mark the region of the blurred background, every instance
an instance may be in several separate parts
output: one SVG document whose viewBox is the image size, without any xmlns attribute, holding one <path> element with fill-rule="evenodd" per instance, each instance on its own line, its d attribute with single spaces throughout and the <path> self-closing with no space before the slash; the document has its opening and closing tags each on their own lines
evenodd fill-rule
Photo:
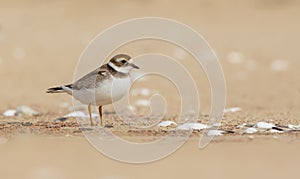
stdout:
<svg viewBox="0 0 300 179">
<path fill-rule="evenodd" d="M 53 108 L 63 101 L 71 102 L 70 97 L 63 95 L 51 96 L 44 93 L 45 89 L 51 86 L 72 82 L 78 59 L 88 44 L 96 35 L 114 24 L 133 18 L 152 16 L 174 19 L 190 26 L 202 35 L 215 51 L 222 65 L 227 83 L 228 95 L 228 106 L 237 106 L 248 109 L 281 110 L 292 110 L 299 109 L 299 63 L 298 45 L 300 38 L 299 34 L 300 26 L 298 22 L 300 11 L 300 2 L 295 0 L 287 0 L 221 1 L 171 1 L 41 1 L 1 1 L 0 12 L 0 78 L 1 82 L 0 107 L 4 108 L 21 104 L 28 104 Z M 203 102 L 208 95 L 202 94 Z"/>
<path fill-rule="evenodd" d="M 80 56 L 91 40 L 99 33 L 117 23 L 134 18 L 153 16 L 173 19 L 181 22 L 191 27 L 203 36 L 215 51 L 223 68 L 227 86 L 227 107 L 241 107 L 244 112 L 281 113 L 299 113 L 300 105 L 300 87 L 299 78 L 300 56 L 299 51 L 300 33 L 300 0 L 226 0 L 189 0 L 185 1 L 175 0 L 154 0 L 144 1 L 134 0 L 88 1 L 78 0 L 74 1 L 58 0 L 51 1 L 33 0 L 20 1 L 14 0 L 0 0 L 0 7 L 0 111 L 15 107 L 23 104 L 33 106 L 43 113 L 59 111 L 62 103 L 72 103 L 71 97 L 64 95 L 51 96 L 45 94 L 45 90 L 49 87 L 72 82 L 75 69 Z M 79 143 L 72 140 L 45 141 L 41 139 L 26 142 L 26 138 L 2 147 L 1 158 L 9 164 L 1 163 L 5 168 L 6 176 L 14 175 L 18 178 L 45 178 L 51 176 L 50 178 L 81 177 L 102 178 L 121 178 L 143 176 L 142 166 L 133 166 L 118 163 L 105 157 L 97 158 L 100 154 L 89 147 L 84 139 L 80 139 Z M 253 163 L 244 163 L 245 169 L 240 165 L 228 165 L 228 160 L 238 161 L 241 157 L 231 158 L 226 155 L 233 150 L 232 146 L 223 146 L 219 145 L 211 147 L 211 151 L 194 158 L 186 148 L 166 160 L 145 167 L 150 172 L 148 177 L 160 177 L 155 171 L 163 165 L 174 167 L 168 169 L 167 173 L 162 172 L 160 176 L 193 176 L 193 172 L 198 171 L 198 166 L 206 169 L 202 176 L 211 177 L 230 177 L 233 171 L 230 166 L 238 168 L 236 175 L 245 177 L 244 175 Z M 199 78 L 198 87 L 204 90 L 200 95 L 203 108 L 208 113 L 210 108 L 210 96 L 209 87 L 203 72 L 194 72 Z M 271 167 L 288 173 L 292 171 L 290 167 L 282 168 L 278 166 L 267 167 L 267 172 L 262 169 L 264 162 L 256 166 L 255 171 L 260 171 L 265 177 L 272 176 Z M 192 163 L 190 168 L 182 168 L 187 172 L 191 175 L 175 174 L 183 165 L 174 166 L 178 162 L 187 165 Z M 31 162 L 31 157 L 38 158 L 42 161 L 34 160 L 32 165 L 35 169 L 30 171 L 26 166 Z M 197 163 L 212 156 L 214 160 L 205 165 Z M 296 161 L 291 156 L 286 158 L 282 157 L 285 162 Z M 235 151 L 242 156 L 248 147 Z M 187 145 L 193 148 L 192 152 L 197 154 L 196 145 Z M 21 141 L 25 141 L 26 147 L 20 149 Z M 260 176 L 254 172 L 248 178 Z M 16 166 L 9 162 L 14 160 L 18 161 Z M 18 167 L 19 174 L 14 172 L 14 167 Z M 277 150 L 272 152 L 275 156 L 281 150 Z M 223 151 L 219 153 L 218 147 L 223 147 Z M 49 154 L 46 149 L 51 149 L 53 153 Z M 39 148 L 30 145 L 38 143 Z M 253 147 L 260 152 L 261 148 Z M 219 173 L 212 172 L 216 168 Z M 70 162 L 60 162 L 64 159 Z M 34 152 L 37 156 L 29 155 Z M 79 172 L 82 168 L 86 172 Z M 14 152 L 9 155 L 5 152 Z M 65 172 L 59 170 L 60 166 Z M 295 151 L 294 148 L 287 151 Z M 133 171 L 137 171 L 136 176 Z"/>
</svg>

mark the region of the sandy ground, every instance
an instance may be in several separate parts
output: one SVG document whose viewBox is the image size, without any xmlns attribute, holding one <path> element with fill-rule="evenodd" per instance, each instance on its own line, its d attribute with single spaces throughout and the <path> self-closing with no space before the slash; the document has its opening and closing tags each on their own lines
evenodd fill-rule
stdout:
<svg viewBox="0 0 300 179">
<path fill-rule="evenodd" d="M 24 136 L 13 140 L 1 146 L 1 161 L 15 161 L 1 165 L 1 175 L 13 178 L 28 178 L 32 179 L 41 178 L 109 178 L 194 178 L 192 177 L 204 178 L 282 178 L 286 177 L 297 178 L 298 174 L 299 155 L 297 155 L 299 147 L 299 142 L 278 141 L 266 138 L 252 141 L 232 142 L 225 142 L 213 143 L 203 150 L 197 149 L 198 140 L 194 138 L 190 139 L 185 145 L 172 155 L 157 162 L 137 165 L 127 164 L 112 160 L 100 154 L 90 146 L 84 138 L 73 137 L 65 138 L 32 138 L 32 136 Z M 20 145 L 23 145 L 20 151 Z"/>
<path fill-rule="evenodd" d="M 159 177 L 170 178 L 194 177 L 213 178 L 268 178 L 297 177 L 299 138 L 299 131 L 293 131 L 273 134 L 265 131 L 249 135 L 242 134 L 237 126 L 244 123 L 253 124 L 259 121 L 270 122 L 284 127 L 290 124 L 298 125 L 300 119 L 299 46 L 299 30 L 300 3 L 296 0 L 283 1 L 279 0 L 230 1 L 173 1 L 170 8 L 170 1 L 151 1 L 147 2 L 135 1 L 46 1 L 0 1 L 0 113 L 8 109 L 14 109 L 21 105 L 28 105 L 42 114 L 37 117 L 7 117 L 0 115 L 0 178 L 142 178 L 155 178 Z M 131 165 L 118 162 L 103 156 L 90 146 L 82 135 L 75 119 L 69 119 L 64 122 L 56 120 L 72 111 L 72 99 L 66 95 L 48 95 L 44 93 L 48 87 L 71 82 L 80 55 L 88 44 L 99 32 L 121 21 L 144 16 L 154 16 L 174 19 L 189 25 L 205 37 L 218 56 L 224 71 L 227 87 L 227 107 L 241 107 L 240 112 L 226 114 L 220 128 L 234 132 L 216 138 L 213 143 L 203 150 L 197 148 L 197 139 L 202 133 L 197 131 L 193 133 L 193 137 L 179 150 L 172 155 L 160 161 L 144 165 Z M 201 90 L 200 97 L 203 116 L 199 117 L 198 122 L 207 123 L 207 115 L 210 110 L 210 89 L 204 72 L 186 62 L 197 81 L 197 87 Z M 113 117 L 111 105 L 104 108 L 107 118 L 106 123 L 115 125 L 111 130 L 122 136 L 149 136 L 162 135 L 166 132 L 157 128 L 145 133 L 130 130 Z M 122 49 L 134 56 L 150 51 L 170 52 L 166 44 L 158 44 L 153 48 L 144 43 Z"/>
</svg>

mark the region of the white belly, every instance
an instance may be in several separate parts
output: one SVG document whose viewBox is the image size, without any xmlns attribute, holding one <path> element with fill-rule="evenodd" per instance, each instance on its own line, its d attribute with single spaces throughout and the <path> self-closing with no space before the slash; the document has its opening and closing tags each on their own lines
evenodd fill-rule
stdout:
<svg viewBox="0 0 300 179">
<path fill-rule="evenodd" d="M 101 83 L 97 84 L 97 87 L 94 89 L 90 89 L 74 90 L 73 93 L 73 97 L 78 100 L 82 103 L 84 104 L 88 104 L 92 103 L 94 105 L 100 106 L 108 104 L 110 104 L 114 101 L 117 101 L 127 94 L 131 84 L 130 79 L 129 77 L 125 78 L 117 78 L 113 80 L 106 80 Z"/>
</svg>

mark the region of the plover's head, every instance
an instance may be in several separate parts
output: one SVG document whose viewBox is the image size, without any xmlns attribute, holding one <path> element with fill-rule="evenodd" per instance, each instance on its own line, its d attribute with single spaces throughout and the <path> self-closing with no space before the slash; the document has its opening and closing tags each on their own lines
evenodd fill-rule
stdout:
<svg viewBox="0 0 300 179">
<path fill-rule="evenodd" d="M 125 54 L 117 54 L 119 55 L 115 55 L 109 62 L 108 65 L 118 72 L 124 73 L 128 73 L 134 68 L 139 69 L 139 67 L 132 63 L 131 62 L 131 57 Z"/>
</svg>

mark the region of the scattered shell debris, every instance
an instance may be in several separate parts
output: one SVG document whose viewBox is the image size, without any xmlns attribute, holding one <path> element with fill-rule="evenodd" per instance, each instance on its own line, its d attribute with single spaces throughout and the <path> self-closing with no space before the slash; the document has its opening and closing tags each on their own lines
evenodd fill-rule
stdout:
<svg viewBox="0 0 300 179">
<path fill-rule="evenodd" d="M 145 133 L 159 135 L 161 131 L 163 135 L 167 132 L 173 132 L 173 130 L 180 132 L 184 132 L 192 130 L 194 131 L 193 135 L 197 135 L 206 129 L 208 130 L 208 136 L 215 136 L 226 135 L 232 133 L 236 134 L 257 135 L 270 135 L 291 134 L 298 135 L 300 130 L 300 124 L 293 120 L 289 121 L 281 121 L 275 117 L 267 118 L 260 121 L 255 118 L 255 122 L 250 123 L 246 120 L 235 121 L 235 117 L 231 120 L 225 120 L 221 123 L 210 124 L 207 115 L 203 114 L 196 122 L 191 121 L 189 116 L 185 116 L 185 118 L 180 120 L 177 117 L 176 122 L 173 117 L 171 118 L 166 118 L 161 122 L 155 126 L 149 125 L 149 127 Z M 23 119 L 13 116 L 34 116 L 42 114 L 27 106 L 20 106 L 15 110 L 14 108 L 3 111 L 1 116 L 0 130 L 3 134 L 8 133 L 13 133 L 8 131 L 19 131 L 30 130 L 27 128 L 33 128 L 33 133 L 41 133 L 41 131 L 46 131 L 50 133 L 57 130 L 57 133 L 65 135 L 64 131 L 68 132 L 73 135 L 73 131 L 78 131 L 78 124 L 76 120 L 68 118 L 76 118 L 76 117 L 88 119 L 90 115 L 84 110 L 79 110 L 68 113 L 64 116 L 55 116 L 52 118 L 48 113 L 46 118 L 42 117 L 34 118 L 31 119 L 27 117 Z M 129 128 L 130 130 L 130 125 L 128 125 L 116 117 L 112 117 L 111 120 L 114 120 L 112 130 L 117 130 L 119 133 L 122 128 L 121 134 L 123 131 L 125 135 Z M 226 109 L 231 112 L 241 110 L 237 107 Z M 227 119 L 231 119 L 234 114 L 229 113 L 225 115 Z M 141 125 L 147 125 L 150 119 L 146 118 L 145 122 L 142 121 Z M 95 112 L 96 113 L 92 113 L 92 117 L 95 118 L 99 117 L 99 114 Z M 161 118 L 158 116 L 150 116 L 154 119 Z M 239 118 L 244 116 L 238 115 Z"/>
<path fill-rule="evenodd" d="M 198 123 L 186 123 L 184 124 L 183 124 L 177 127 L 177 129 L 182 130 L 192 130 L 190 129 L 195 130 L 200 130 L 210 128 L 210 126 L 204 124 Z"/>
<path fill-rule="evenodd" d="M 16 110 L 12 109 L 9 109 L 3 112 L 3 116 L 9 117 L 16 116 L 38 116 L 42 114 L 29 107 L 24 105 L 25 106 L 18 106 Z"/>
</svg>

